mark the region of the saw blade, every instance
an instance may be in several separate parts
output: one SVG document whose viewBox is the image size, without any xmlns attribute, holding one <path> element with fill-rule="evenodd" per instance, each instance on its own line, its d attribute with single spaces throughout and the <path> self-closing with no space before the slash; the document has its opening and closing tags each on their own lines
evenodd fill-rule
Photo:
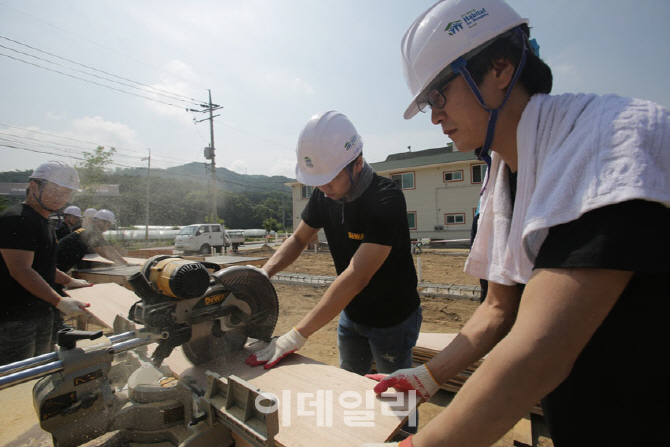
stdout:
<svg viewBox="0 0 670 447">
<path fill-rule="evenodd" d="M 205 322 L 193 326 L 193 334 L 189 342 L 182 345 L 184 354 L 189 361 L 195 365 L 201 364 L 221 357 L 226 358 L 231 356 L 242 349 L 247 339 L 247 335 L 244 333 L 243 328 L 237 328 L 223 333 L 219 336 L 212 335 L 212 325 L 217 323 Z"/>
<path fill-rule="evenodd" d="M 183 345 L 183 351 L 188 360 L 195 364 L 200 364 L 213 359 L 230 357 L 242 348 L 248 337 L 266 341 L 270 341 L 278 318 L 278 301 L 275 289 L 269 279 L 255 268 L 244 266 L 234 266 L 216 272 L 212 275 L 217 282 L 206 293 L 204 297 L 231 292 L 219 306 L 232 310 L 227 315 L 210 321 L 193 324 L 191 328 L 193 332 L 190 340 Z"/>
</svg>

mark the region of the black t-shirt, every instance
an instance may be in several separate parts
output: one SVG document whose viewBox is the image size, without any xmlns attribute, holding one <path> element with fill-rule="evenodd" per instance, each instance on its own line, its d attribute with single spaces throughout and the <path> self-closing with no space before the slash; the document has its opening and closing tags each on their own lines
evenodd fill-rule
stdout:
<svg viewBox="0 0 670 447">
<path fill-rule="evenodd" d="M 95 252 L 95 248 L 109 245 L 100 232 L 92 228 L 81 227 L 71 233 L 58 242 L 57 257 L 57 265 L 59 270 L 66 272 L 82 261 L 83 257 L 87 254 L 91 254 Z"/>
<path fill-rule="evenodd" d="M 666 278 L 670 271 L 670 209 L 654 202 L 635 200 L 601 208 L 585 214 L 575 221 L 551 228 L 536 260 L 535 268 L 591 268 L 635 271 L 634 275 L 615 305 L 579 356 L 568 378 L 543 400 L 543 409 L 556 446 L 668 445 L 665 427 L 670 415 L 670 372 L 666 363 L 670 348 L 670 336 L 666 327 L 670 313 L 670 298 Z"/>
<path fill-rule="evenodd" d="M 324 229 L 338 276 L 347 268 L 356 251 L 363 242 L 391 246 L 391 250 L 386 260 L 373 276 L 367 286 L 353 299 L 345 309 L 347 317 L 357 323 L 372 327 L 390 327 L 404 321 L 420 304 L 417 288 L 417 278 L 411 251 L 411 247 L 404 195 L 394 181 L 374 174 L 371 184 L 360 197 L 350 202 L 335 201 L 327 198 L 320 190 L 315 189 L 301 217 L 304 222 L 311 227 Z"/>
<path fill-rule="evenodd" d="M 0 214 L 0 248 L 30 251 L 34 253 L 32 268 L 49 284 L 53 287 L 55 278 L 56 260 L 56 240 L 53 226 L 51 221 L 41 216 L 26 204 L 12 207 Z M 53 306 L 45 301 L 31 294 L 12 278 L 3 257 L 0 255 L 0 284 L 2 288 L 0 295 L 0 321 L 18 321 L 51 314 Z"/>
</svg>

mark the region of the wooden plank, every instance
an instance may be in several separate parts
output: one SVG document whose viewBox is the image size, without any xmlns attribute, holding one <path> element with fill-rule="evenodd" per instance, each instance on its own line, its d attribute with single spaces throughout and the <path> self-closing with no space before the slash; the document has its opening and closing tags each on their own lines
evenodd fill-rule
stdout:
<svg viewBox="0 0 670 447">
<path fill-rule="evenodd" d="M 76 270 L 71 273 L 73 277 L 86 280 L 94 284 L 115 283 L 120 285 L 130 290 L 131 288 L 128 282 L 128 278 L 135 273 L 139 272 L 141 267 L 137 265 L 121 265 L 108 267 Z"/>
<path fill-rule="evenodd" d="M 417 343 L 413 350 L 413 361 L 416 366 L 427 362 L 456 339 L 457 333 L 428 333 L 420 332 Z M 469 366 L 460 373 L 453 377 L 448 381 L 442 384 L 441 388 L 450 392 L 457 393 L 467 380 L 476 370 L 484 360 L 482 359 Z M 531 408 L 531 413 L 543 416 L 543 411 L 539 402 Z"/>
<path fill-rule="evenodd" d="M 513 446 L 529 447 L 533 447 L 533 440 L 532 429 L 531 416 L 529 412 L 517 422 L 514 427 L 513 432 Z"/>
<path fill-rule="evenodd" d="M 418 348 L 424 351 L 435 351 L 440 352 L 454 340 L 459 333 L 430 333 L 420 332 L 415 349 Z"/>
<path fill-rule="evenodd" d="M 92 254 L 88 254 L 84 255 L 82 261 L 85 265 L 89 265 L 90 267 L 97 266 L 107 266 L 114 265 L 114 262 L 108 259 L 103 257 L 96 253 Z M 142 265 L 146 260 L 145 258 L 123 257 L 129 264 L 136 265 Z"/>
<path fill-rule="evenodd" d="M 220 256 L 184 256 L 184 259 L 199 261 L 205 261 L 215 263 L 222 267 L 226 267 L 236 265 L 252 265 L 260 267 L 265 264 L 269 257 L 251 257 L 218 255 Z"/>
<path fill-rule="evenodd" d="M 130 308 L 135 302 L 139 301 L 139 297 L 129 290 L 114 283 L 107 283 L 105 284 L 97 284 L 91 287 L 69 290 L 68 293 L 71 297 L 75 298 L 83 302 L 90 303 L 89 314 L 78 317 L 82 321 L 91 321 L 111 328 L 116 315 L 121 315 L 126 318 Z"/>
<path fill-rule="evenodd" d="M 366 442 L 383 442 L 389 440 L 401 425 L 409 414 L 413 414 L 420 400 L 407 400 L 403 394 L 394 392 L 383 398 L 376 397 L 372 390 L 376 382 L 330 365 L 326 365 L 298 354 L 293 354 L 282 361 L 277 367 L 267 370 L 260 367 L 249 367 L 244 361 L 248 355 L 263 347 L 264 343 L 254 343 L 237 352 L 195 367 L 184 356 L 181 348 L 176 348 L 164 363 L 179 377 L 191 376 L 203 387 L 207 381 L 205 373 L 208 369 L 225 377 L 233 374 L 251 383 L 264 392 L 274 393 L 279 401 L 280 430 L 276 440 L 278 444 L 287 447 L 302 447 L 313 446 L 317 441 L 322 447 L 348 446 L 357 447 Z M 117 314 L 125 315 L 130 307 L 138 298 L 131 292 L 116 284 L 100 284 L 92 287 L 72 290 L 72 297 L 91 303 L 90 312 L 110 327 Z"/>
</svg>

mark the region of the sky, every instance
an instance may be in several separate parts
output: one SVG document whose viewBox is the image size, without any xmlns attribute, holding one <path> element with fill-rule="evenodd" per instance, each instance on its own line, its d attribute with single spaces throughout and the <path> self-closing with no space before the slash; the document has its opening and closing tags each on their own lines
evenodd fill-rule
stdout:
<svg viewBox="0 0 670 447">
<path fill-rule="evenodd" d="M 54 158 L 76 164 L 99 146 L 117 149 L 111 167 L 147 167 L 150 153 L 152 168 L 166 168 L 192 162 L 206 163 L 202 150 L 210 144 L 210 124 L 202 107 L 211 91 L 212 102 L 223 107 L 215 112 L 213 129 L 216 164 L 240 173 L 295 177 L 295 148 L 301 129 L 313 114 L 337 109 L 349 117 L 364 140 L 364 156 L 368 162 L 379 162 L 394 153 L 442 147 L 450 141 L 423 113 L 408 121 L 401 116 L 411 100 L 400 62 L 400 39 L 416 17 L 435 2 L 431 0 L 208 0 L 192 1 L 160 0 L 0 0 L 0 171 L 31 169 Z M 568 92 L 607 93 L 650 99 L 670 108 L 670 54 L 666 27 L 670 17 L 670 3 L 666 0 L 509 0 L 510 5 L 530 20 L 531 32 L 541 46 L 541 57 L 553 68 L 555 94 Z"/>
</svg>

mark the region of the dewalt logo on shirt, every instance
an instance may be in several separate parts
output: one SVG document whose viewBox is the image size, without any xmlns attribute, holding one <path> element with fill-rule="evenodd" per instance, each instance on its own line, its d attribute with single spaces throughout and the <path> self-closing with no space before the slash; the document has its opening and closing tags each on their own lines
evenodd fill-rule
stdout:
<svg viewBox="0 0 670 447">
<path fill-rule="evenodd" d="M 348 236 L 350 239 L 359 240 L 363 240 L 364 238 L 364 234 L 348 232 Z"/>
</svg>

